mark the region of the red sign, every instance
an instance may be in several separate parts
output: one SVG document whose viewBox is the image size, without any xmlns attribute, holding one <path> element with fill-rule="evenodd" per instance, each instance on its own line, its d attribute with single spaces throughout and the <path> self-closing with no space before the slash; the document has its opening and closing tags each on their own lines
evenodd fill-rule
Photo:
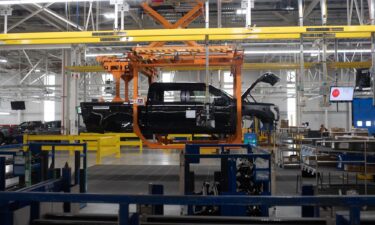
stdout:
<svg viewBox="0 0 375 225">
<path fill-rule="evenodd" d="M 332 96 L 336 98 L 340 95 L 340 90 L 338 89 L 334 89 L 332 92 Z"/>
</svg>

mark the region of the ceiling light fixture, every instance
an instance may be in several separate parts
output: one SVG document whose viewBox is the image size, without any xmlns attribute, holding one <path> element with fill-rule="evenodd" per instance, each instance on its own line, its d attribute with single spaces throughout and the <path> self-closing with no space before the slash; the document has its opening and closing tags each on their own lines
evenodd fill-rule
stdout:
<svg viewBox="0 0 375 225">
<path fill-rule="evenodd" d="M 242 15 L 246 14 L 246 9 L 237 9 L 236 12 L 237 15 Z"/>
<path fill-rule="evenodd" d="M 10 115 L 10 113 L 8 112 L 0 112 L 0 115 Z"/>
<path fill-rule="evenodd" d="M 0 1 L 0 5 L 7 5 L 24 4 L 43 3 L 58 3 L 75 2 L 92 2 L 92 0 L 7 0 L 3 1 Z M 109 1 L 107 0 L 96 0 L 99 1 Z"/>
<path fill-rule="evenodd" d="M 0 63 L 7 63 L 9 61 L 7 59 L 1 58 L 0 59 Z"/>
<path fill-rule="evenodd" d="M 115 13 L 106 13 L 102 15 L 107 19 L 114 19 L 115 17 Z"/>
</svg>

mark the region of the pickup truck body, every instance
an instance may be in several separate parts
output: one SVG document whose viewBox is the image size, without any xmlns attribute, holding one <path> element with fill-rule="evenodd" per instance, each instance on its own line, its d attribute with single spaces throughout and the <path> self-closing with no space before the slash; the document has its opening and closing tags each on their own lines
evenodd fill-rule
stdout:
<svg viewBox="0 0 375 225">
<path fill-rule="evenodd" d="M 205 102 L 205 83 L 152 83 L 149 88 L 146 104 L 138 106 L 138 123 L 143 134 L 146 135 L 156 134 L 183 133 L 230 134 L 234 134 L 236 130 L 236 100 L 225 92 L 212 86 L 209 86 L 209 102 Z M 119 102 L 81 102 L 82 117 L 88 132 L 132 132 L 133 109 L 132 104 Z M 273 104 L 247 102 L 243 96 L 242 117 L 251 117 L 255 116 L 265 123 L 273 125 L 279 118 L 278 107 Z M 210 115 L 207 117 L 207 108 Z"/>
</svg>

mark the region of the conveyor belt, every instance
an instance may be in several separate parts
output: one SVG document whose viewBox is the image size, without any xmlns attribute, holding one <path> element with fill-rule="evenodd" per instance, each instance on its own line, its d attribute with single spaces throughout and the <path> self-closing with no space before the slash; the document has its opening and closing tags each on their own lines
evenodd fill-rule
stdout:
<svg viewBox="0 0 375 225">
<path fill-rule="evenodd" d="M 249 224 L 255 225 L 256 224 L 267 224 L 271 225 L 286 224 L 290 225 L 294 224 L 313 225 L 327 225 L 327 220 L 320 218 L 277 218 L 255 217 L 235 217 L 201 216 L 147 216 L 142 219 L 141 225 L 175 225 L 180 224 L 189 225 L 218 224 L 234 225 Z"/>
<path fill-rule="evenodd" d="M 220 224 L 233 225 L 252 224 L 250 225 L 265 224 L 273 225 L 286 224 L 290 225 L 294 224 L 315 225 L 327 225 L 327 220 L 320 218 L 277 218 L 255 217 L 228 217 L 206 216 L 145 216 L 141 218 L 140 225 L 176 225 L 180 224 L 189 225 L 207 225 Z M 59 214 L 55 215 L 51 214 L 42 219 L 34 220 L 32 225 L 108 225 L 114 225 L 118 223 L 116 215 L 80 214 L 76 215 L 64 214 Z"/>
</svg>

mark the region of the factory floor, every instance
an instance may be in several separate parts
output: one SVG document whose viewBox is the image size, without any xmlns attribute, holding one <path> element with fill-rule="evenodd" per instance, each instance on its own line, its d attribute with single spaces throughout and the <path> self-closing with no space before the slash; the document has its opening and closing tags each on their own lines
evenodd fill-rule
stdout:
<svg viewBox="0 0 375 225">
<path fill-rule="evenodd" d="M 95 165 L 95 155 L 90 153 L 88 159 L 88 193 L 94 193 L 117 194 L 148 194 L 148 183 L 160 184 L 164 184 L 164 194 L 173 195 L 179 194 L 179 157 L 180 151 L 172 150 L 144 150 L 141 154 L 138 149 L 122 149 L 122 153 L 121 158 L 109 157 L 104 157 L 102 165 Z M 299 169 L 285 169 L 275 168 L 274 173 L 275 174 L 273 188 L 274 195 L 297 195 L 297 188 L 296 178 L 300 173 Z M 203 182 L 213 180 L 213 171 L 217 170 L 219 165 L 217 161 L 211 159 L 207 159 L 198 166 L 191 167 L 197 175 L 196 184 L 196 190 L 199 190 Z M 111 204 L 89 204 L 80 211 L 86 213 L 101 213 L 116 214 L 119 206 Z M 282 217 L 298 216 L 301 214 L 300 207 L 277 207 L 269 214 Z M 58 154 L 57 166 L 63 166 L 66 162 L 73 163 L 73 157 L 65 153 Z M 171 215 L 179 215 L 180 211 L 179 207 L 171 206 L 165 206 L 165 213 Z M 135 206 L 131 206 L 129 211 L 135 211 Z"/>
</svg>

